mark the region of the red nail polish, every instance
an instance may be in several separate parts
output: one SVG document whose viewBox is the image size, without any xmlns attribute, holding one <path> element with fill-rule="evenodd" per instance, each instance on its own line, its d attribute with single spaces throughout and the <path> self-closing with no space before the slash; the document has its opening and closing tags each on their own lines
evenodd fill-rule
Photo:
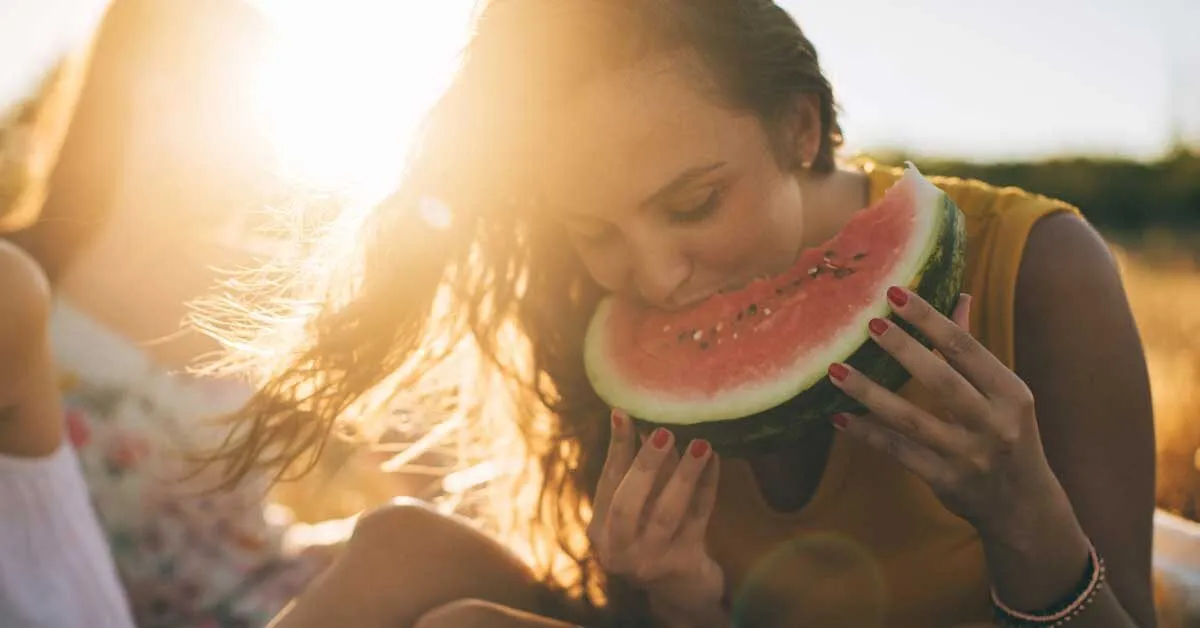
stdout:
<svg viewBox="0 0 1200 628">
<path fill-rule="evenodd" d="M 835 380 L 842 381 L 849 375 L 849 369 L 845 366 L 839 363 L 832 363 L 828 368 L 829 375 Z"/>
<path fill-rule="evenodd" d="M 874 318 L 869 321 L 868 327 L 871 333 L 878 336 L 883 334 L 888 330 L 889 324 L 881 318 Z"/>
<path fill-rule="evenodd" d="M 840 413 L 832 416 L 831 419 L 832 424 L 839 430 L 844 430 L 848 425 L 850 417 L 847 413 Z"/>
<path fill-rule="evenodd" d="M 900 307 L 904 306 L 908 301 L 908 295 L 906 291 L 898 287 L 892 286 L 887 291 L 887 297 L 895 306 Z"/>
<path fill-rule="evenodd" d="M 651 444 L 657 449 L 664 449 L 669 441 L 670 435 L 666 429 L 662 428 L 657 428 L 651 438 Z"/>
<path fill-rule="evenodd" d="M 709 451 L 711 447 L 707 441 L 702 439 L 700 440 L 696 440 L 692 442 L 689 448 L 689 453 L 695 458 L 699 459 L 706 455 Z"/>
<path fill-rule="evenodd" d="M 618 410 L 613 409 L 610 414 L 612 425 L 614 429 L 622 429 L 624 426 L 624 417 L 622 412 Z"/>
</svg>

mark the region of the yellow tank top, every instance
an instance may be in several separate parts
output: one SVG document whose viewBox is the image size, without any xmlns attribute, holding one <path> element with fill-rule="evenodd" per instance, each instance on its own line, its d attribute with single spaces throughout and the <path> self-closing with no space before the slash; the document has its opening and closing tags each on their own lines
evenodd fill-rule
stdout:
<svg viewBox="0 0 1200 628">
<path fill-rule="evenodd" d="M 747 463 L 737 460 L 724 460 L 717 504 L 707 538 L 714 557 L 724 570 L 737 608 L 743 608 L 757 619 L 750 625 L 836 627 L 940 628 L 990 619 L 988 585 L 980 541 L 973 527 L 944 508 L 923 481 L 886 456 L 841 434 L 835 435 L 822 479 L 810 501 L 798 512 L 781 513 L 768 506 Z M 957 178 L 929 177 L 957 203 L 965 215 L 968 244 L 965 291 L 972 295 L 971 333 L 1010 368 L 1014 368 L 1013 315 L 1017 274 L 1024 245 L 1033 223 L 1052 212 L 1078 212 L 1068 204 L 1012 188 L 1001 188 Z M 872 204 L 898 179 L 903 170 L 864 162 Z M 924 408 L 929 405 L 924 390 L 910 382 L 900 393 Z"/>
</svg>

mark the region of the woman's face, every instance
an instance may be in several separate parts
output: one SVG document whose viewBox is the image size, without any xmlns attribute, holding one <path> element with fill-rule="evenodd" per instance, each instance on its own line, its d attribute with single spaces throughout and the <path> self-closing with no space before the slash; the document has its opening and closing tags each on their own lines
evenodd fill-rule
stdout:
<svg viewBox="0 0 1200 628">
<path fill-rule="evenodd" d="M 694 79 L 681 72 L 678 60 L 656 59 L 593 82 L 579 97 L 561 137 L 567 138 L 555 155 L 550 196 L 559 218 L 592 277 L 608 291 L 625 293 L 662 309 L 679 309 L 761 275 L 782 271 L 791 265 L 804 237 L 804 212 L 798 174 L 781 169 L 763 126 L 755 116 L 725 108 L 698 90 Z"/>
</svg>

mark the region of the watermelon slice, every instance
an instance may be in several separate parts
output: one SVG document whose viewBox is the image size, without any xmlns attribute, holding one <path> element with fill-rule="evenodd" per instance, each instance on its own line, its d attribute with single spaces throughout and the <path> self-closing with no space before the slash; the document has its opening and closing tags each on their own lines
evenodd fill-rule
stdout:
<svg viewBox="0 0 1200 628">
<path fill-rule="evenodd" d="M 820 246 L 802 251 L 793 267 L 780 275 L 757 280 L 737 291 L 718 294 L 687 310 L 671 312 L 653 309 L 618 295 L 608 296 L 599 305 L 589 325 L 584 352 L 586 372 L 594 389 L 609 405 L 625 410 L 644 427 L 660 424 L 672 428 L 681 446 L 693 438 L 705 438 L 727 455 L 800 435 L 839 411 L 862 411 L 860 405 L 827 381 L 827 367 L 834 361 L 845 361 L 893 391 L 909 380 L 909 373 L 868 338 L 867 323 L 873 317 L 888 317 L 927 345 L 928 341 L 892 314 L 885 295 L 889 285 L 909 286 L 947 316 L 955 305 L 962 286 L 965 249 L 964 217 L 953 201 L 909 163 L 903 175 L 877 203 L 856 213 L 837 235 Z"/>
</svg>

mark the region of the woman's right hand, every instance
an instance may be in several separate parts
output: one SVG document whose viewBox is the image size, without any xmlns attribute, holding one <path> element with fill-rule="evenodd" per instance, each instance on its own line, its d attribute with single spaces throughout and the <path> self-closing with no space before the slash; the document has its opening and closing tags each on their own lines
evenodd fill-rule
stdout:
<svg viewBox="0 0 1200 628">
<path fill-rule="evenodd" d="M 659 617 L 672 625 L 695 626 L 729 626 L 727 614 L 723 609 L 724 574 L 705 548 L 705 532 L 715 503 L 719 473 L 719 459 L 705 440 L 692 441 L 682 457 L 676 453 L 673 433 L 658 427 L 640 446 L 631 420 L 623 411 L 612 411 L 612 438 L 595 496 L 593 517 L 587 534 L 602 567 L 610 574 L 623 577 L 647 592 L 655 609 L 671 616 Z"/>
</svg>

